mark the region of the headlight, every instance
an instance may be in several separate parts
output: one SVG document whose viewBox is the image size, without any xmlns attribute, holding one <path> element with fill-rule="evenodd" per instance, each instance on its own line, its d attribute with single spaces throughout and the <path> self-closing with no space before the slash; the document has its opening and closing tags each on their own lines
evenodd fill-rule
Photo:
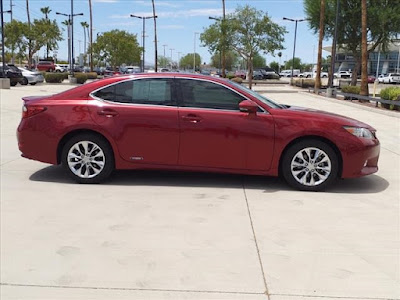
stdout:
<svg viewBox="0 0 400 300">
<path fill-rule="evenodd" d="M 373 139 L 375 138 L 374 134 L 368 129 L 367 128 L 355 127 L 350 127 L 344 126 L 346 127 L 342 127 L 350 133 L 360 138 Z"/>
</svg>

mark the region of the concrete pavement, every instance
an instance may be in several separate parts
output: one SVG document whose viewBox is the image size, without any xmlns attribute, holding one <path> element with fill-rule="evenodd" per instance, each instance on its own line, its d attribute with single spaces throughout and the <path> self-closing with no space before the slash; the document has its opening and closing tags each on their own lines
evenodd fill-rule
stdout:
<svg viewBox="0 0 400 300">
<path fill-rule="evenodd" d="M 165 172 L 118 171 L 109 182 L 101 185 L 76 185 L 66 176 L 61 168 L 21 158 L 17 146 L 15 131 L 21 115 L 22 96 L 46 94 L 68 88 L 65 84 L 18 87 L 0 91 L 1 117 L 1 299 L 261 299 L 284 300 L 307 299 L 400 299 L 400 222 L 399 211 L 400 189 L 400 114 L 371 110 L 356 104 L 312 95 L 287 86 L 268 87 L 267 97 L 285 104 L 310 107 L 338 113 L 364 121 L 377 128 L 382 147 L 378 173 L 368 177 L 341 181 L 326 193 L 310 193 L 294 191 L 281 180 L 268 177 Z"/>
</svg>

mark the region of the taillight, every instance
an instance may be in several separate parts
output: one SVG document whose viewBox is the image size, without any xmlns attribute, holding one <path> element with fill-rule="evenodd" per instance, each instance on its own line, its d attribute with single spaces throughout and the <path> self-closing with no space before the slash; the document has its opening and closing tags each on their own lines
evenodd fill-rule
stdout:
<svg viewBox="0 0 400 300">
<path fill-rule="evenodd" d="M 22 112 L 22 118 L 28 118 L 45 111 L 47 108 L 43 106 L 31 106 L 23 105 Z"/>
</svg>

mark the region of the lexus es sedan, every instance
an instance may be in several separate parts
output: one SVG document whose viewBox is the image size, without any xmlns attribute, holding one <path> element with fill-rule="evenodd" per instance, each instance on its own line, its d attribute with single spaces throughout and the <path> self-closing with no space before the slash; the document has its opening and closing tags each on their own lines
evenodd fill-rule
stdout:
<svg viewBox="0 0 400 300">
<path fill-rule="evenodd" d="M 51 164 L 61 164 L 67 173 L 79 183 L 98 183 L 108 178 L 115 169 L 154 169 L 251 174 L 281 176 L 292 186 L 301 190 L 317 191 L 327 188 L 338 178 L 354 178 L 377 172 L 380 146 L 375 129 L 364 123 L 342 116 L 315 110 L 278 104 L 255 92 L 226 79 L 192 74 L 174 73 L 148 73 L 142 74 L 116 76 L 92 82 L 55 95 L 23 98 L 22 118 L 17 132 L 19 148 L 23 157 Z"/>
</svg>

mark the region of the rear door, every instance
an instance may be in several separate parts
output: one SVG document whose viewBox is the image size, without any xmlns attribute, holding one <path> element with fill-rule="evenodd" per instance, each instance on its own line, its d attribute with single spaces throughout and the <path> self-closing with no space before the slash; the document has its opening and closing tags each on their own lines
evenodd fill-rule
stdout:
<svg viewBox="0 0 400 300">
<path fill-rule="evenodd" d="M 138 163 L 169 165 L 176 165 L 178 160 L 179 135 L 178 112 L 176 104 L 176 98 L 173 91 L 173 79 L 163 78 L 145 78 L 125 81 L 101 89 L 91 94 L 100 101 L 90 101 L 93 120 L 111 135 L 117 144 L 120 156 L 127 161 Z"/>
</svg>

